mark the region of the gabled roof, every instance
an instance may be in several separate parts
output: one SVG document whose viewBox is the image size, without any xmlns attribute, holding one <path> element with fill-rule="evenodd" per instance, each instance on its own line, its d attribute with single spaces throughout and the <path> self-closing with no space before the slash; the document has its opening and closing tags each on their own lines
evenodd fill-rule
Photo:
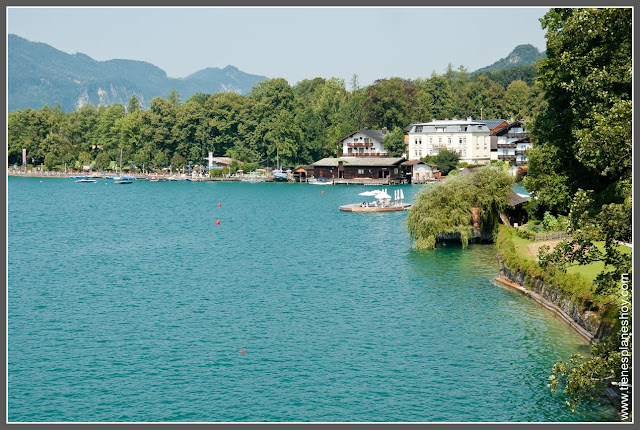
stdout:
<svg viewBox="0 0 640 430">
<path fill-rule="evenodd" d="M 514 127 L 520 127 L 524 126 L 524 122 L 522 121 L 516 121 L 503 126 L 502 126 L 492 131 L 492 134 L 496 134 L 497 135 Z"/>
<path fill-rule="evenodd" d="M 508 198 L 510 207 L 511 206 L 515 208 L 516 207 L 528 201 L 529 199 L 525 197 L 521 196 L 511 189 Z"/>
<path fill-rule="evenodd" d="M 341 142 L 357 133 L 361 133 L 366 135 L 382 143 L 384 139 L 384 135 L 381 130 L 369 130 L 363 129 L 365 130 L 357 130 L 345 136 L 338 140 L 338 142 Z"/>
<path fill-rule="evenodd" d="M 313 167 L 338 167 L 340 160 L 346 166 L 373 167 L 377 167 L 394 166 L 398 165 L 406 159 L 399 157 L 340 157 L 338 158 L 325 158 L 313 163 Z"/>
</svg>

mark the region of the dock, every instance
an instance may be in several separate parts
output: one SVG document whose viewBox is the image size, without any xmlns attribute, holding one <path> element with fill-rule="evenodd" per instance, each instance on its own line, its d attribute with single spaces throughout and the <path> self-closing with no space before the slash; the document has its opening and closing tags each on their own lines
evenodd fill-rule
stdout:
<svg viewBox="0 0 640 430">
<path fill-rule="evenodd" d="M 356 203 L 354 204 L 350 204 L 344 205 L 339 207 L 339 210 L 347 212 L 358 212 L 362 213 L 371 212 L 385 212 L 400 211 L 409 210 L 412 205 L 408 203 L 404 203 L 392 204 L 388 206 L 364 206 L 360 203 Z"/>
</svg>

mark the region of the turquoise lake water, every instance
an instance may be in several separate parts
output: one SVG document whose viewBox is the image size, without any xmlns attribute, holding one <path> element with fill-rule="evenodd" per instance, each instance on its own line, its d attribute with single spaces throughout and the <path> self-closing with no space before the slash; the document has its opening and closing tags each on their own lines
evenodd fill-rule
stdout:
<svg viewBox="0 0 640 430">
<path fill-rule="evenodd" d="M 407 212 L 368 214 L 339 212 L 338 206 L 367 199 L 357 195 L 371 187 L 268 183 L 150 183 L 142 180 L 122 187 L 104 179 L 95 184 L 79 184 L 70 179 L 8 178 L 8 420 L 12 422 L 170 422 L 260 422 L 615 421 L 615 409 L 601 398 L 584 410 L 572 414 L 560 396 L 550 394 L 545 381 L 555 360 L 588 348 L 572 330 L 534 303 L 493 283 L 498 270 L 494 245 L 451 246 L 433 251 L 411 250 L 404 221 Z M 409 202 L 421 187 L 401 186 Z"/>
</svg>

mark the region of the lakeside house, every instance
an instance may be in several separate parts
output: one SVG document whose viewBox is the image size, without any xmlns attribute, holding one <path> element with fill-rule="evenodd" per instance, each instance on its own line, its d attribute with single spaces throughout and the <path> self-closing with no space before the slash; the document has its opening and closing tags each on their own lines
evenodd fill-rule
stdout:
<svg viewBox="0 0 640 430">
<path fill-rule="evenodd" d="M 511 171 L 515 174 L 515 168 L 524 164 L 528 161 L 526 154 L 531 148 L 530 136 L 525 126 L 525 122 L 521 120 L 519 121 L 514 121 L 496 128 L 491 134 L 492 154 L 492 159 L 502 161 L 508 161 L 512 167 Z M 495 151 L 492 149 L 495 145 Z"/>
<path fill-rule="evenodd" d="M 430 122 L 413 124 L 408 134 L 407 159 L 412 160 L 418 160 L 425 156 L 434 156 L 444 149 L 457 152 L 460 156 L 460 162 L 465 162 L 469 164 L 487 164 L 490 160 L 490 140 L 491 130 L 484 121 L 474 121 L 470 116 L 465 120 L 454 119 L 434 120 Z"/>
<path fill-rule="evenodd" d="M 342 147 L 341 152 L 339 149 L 337 156 L 360 157 L 387 157 L 388 153 L 385 148 L 383 142 L 388 129 L 383 128 L 380 130 L 369 130 L 365 129 L 355 131 L 338 140 Z"/>
</svg>

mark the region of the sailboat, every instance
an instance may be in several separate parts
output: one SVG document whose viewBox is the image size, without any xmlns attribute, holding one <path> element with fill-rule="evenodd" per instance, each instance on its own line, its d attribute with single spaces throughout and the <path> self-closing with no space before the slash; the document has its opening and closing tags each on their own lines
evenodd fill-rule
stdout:
<svg viewBox="0 0 640 430">
<path fill-rule="evenodd" d="M 277 145 L 276 144 L 277 162 L 277 169 L 272 171 L 272 175 L 274 179 L 274 181 L 280 181 L 278 182 L 287 181 L 288 177 L 287 173 L 283 172 L 281 167 L 279 163 L 279 153 Z"/>
<path fill-rule="evenodd" d="M 114 184 L 131 184 L 135 178 L 134 176 L 130 175 L 122 175 L 122 149 L 121 147 L 120 158 L 120 170 L 121 176 L 116 177 L 112 178 L 114 179 Z"/>
</svg>

